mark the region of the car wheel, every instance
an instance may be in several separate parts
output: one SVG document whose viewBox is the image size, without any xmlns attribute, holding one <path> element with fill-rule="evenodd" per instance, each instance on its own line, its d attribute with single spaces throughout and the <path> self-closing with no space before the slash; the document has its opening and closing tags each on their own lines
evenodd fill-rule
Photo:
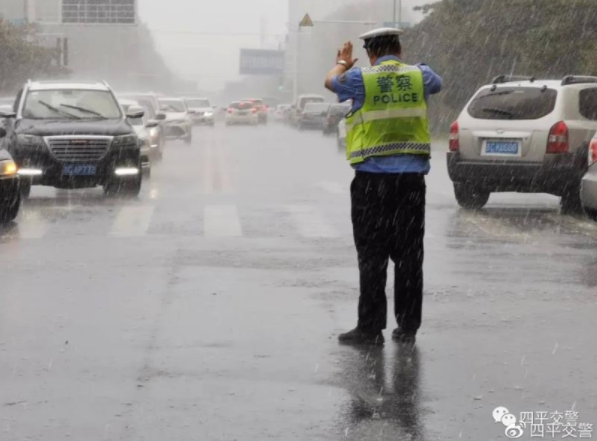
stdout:
<svg viewBox="0 0 597 441">
<path fill-rule="evenodd" d="M 597 221 L 597 209 L 595 209 L 585 208 L 585 212 L 587 216 L 590 220 Z"/>
<path fill-rule="evenodd" d="M 22 179 L 20 183 L 20 193 L 21 199 L 28 199 L 30 195 L 31 189 L 31 181 L 30 181 L 26 179 Z"/>
<path fill-rule="evenodd" d="M 187 136 L 189 137 L 184 138 L 184 140 L 185 144 L 189 145 L 192 144 L 192 135 Z"/>
<path fill-rule="evenodd" d="M 454 183 L 454 190 L 456 199 L 459 205 L 463 208 L 471 210 L 478 210 L 484 207 L 487 203 L 490 196 L 490 192 L 479 188 L 469 184 L 458 183 Z"/>
<path fill-rule="evenodd" d="M 568 214 L 572 215 L 577 214 L 582 214 L 584 211 L 580 195 L 580 188 L 576 187 L 567 191 L 562 195 L 560 203 L 561 209 L 561 214 Z"/>
<path fill-rule="evenodd" d="M 9 203 L 5 205 L 3 200 L 0 206 L 0 225 L 3 225 L 13 221 L 18 214 L 20 208 L 21 198 L 20 194 L 18 194 L 14 201 L 9 201 Z"/>
</svg>

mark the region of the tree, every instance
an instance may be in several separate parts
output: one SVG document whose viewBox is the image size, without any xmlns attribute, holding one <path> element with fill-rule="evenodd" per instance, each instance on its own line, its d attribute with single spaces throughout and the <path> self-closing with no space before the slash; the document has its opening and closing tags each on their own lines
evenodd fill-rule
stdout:
<svg viewBox="0 0 597 441">
<path fill-rule="evenodd" d="M 68 70 L 58 64 L 58 50 L 44 47 L 36 43 L 36 29 L 33 25 L 17 26 L 0 19 L 0 93 L 14 93 L 23 83 L 26 78 L 54 78 L 61 77 L 67 74 Z"/>
<path fill-rule="evenodd" d="M 590 75 L 597 74 L 597 59 L 594 55 L 597 48 L 597 2 L 590 0 L 445 0 L 427 7 L 428 16 L 417 26 L 408 31 L 404 38 L 406 61 L 429 63 L 444 79 L 444 92 L 431 103 L 432 115 L 442 132 L 456 116 L 480 85 L 486 84 L 495 76 L 502 74 L 532 75 L 538 78 L 552 78 L 559 79 L 568 74 Z"/>
</svg>

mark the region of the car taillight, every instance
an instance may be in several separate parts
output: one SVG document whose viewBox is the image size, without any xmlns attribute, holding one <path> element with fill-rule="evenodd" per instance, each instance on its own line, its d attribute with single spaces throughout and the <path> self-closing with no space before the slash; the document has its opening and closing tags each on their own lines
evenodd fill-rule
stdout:
<svg viewBox="0 0 597 441">
<path fill-rule="evenodd" d="M 554 125 L 551 129 L 549 133 L 548 142 L 546 152 L 552 154 L 556 154 L 567 153 L 569 150 L 569 134 L 567 126 L 562 120 Z"/>
<path fill-rule="evenodd" d="M 589 165 L 591 165 L 597 162 L 597 139 L 593 139 L 591 142 L 589 149 Z"/>
<path fill-rule="evenodd" d="M 253 113 L 257 113 L 258 109 L 255 107 L 253 107 L 252 110 Z"/>
<path fill-rule="evenodd" d="M 227 112 L 229 113 L 227 114 L 232 114 L 233 113 L 233 109 L 232 108 L 228 108 Z"/>
<path fill-rule="evenodd" d="M 450 152 L 458 152 L 460 147 L 459 142 L 459 125 L 457 121 L 450 126 L 449 148 Z"/>
</svg>

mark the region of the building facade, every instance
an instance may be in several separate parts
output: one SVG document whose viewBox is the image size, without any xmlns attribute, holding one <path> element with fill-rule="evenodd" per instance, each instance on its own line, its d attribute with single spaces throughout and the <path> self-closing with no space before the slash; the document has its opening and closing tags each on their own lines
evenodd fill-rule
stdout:
<svg viewBox="0 0 597 441">
<path fill-rule="evenodd" d="M 155 75 L 152 64 L 143 58 L 144 42 L 150 39 L 150 34 L 139 30 L 137 0 L 0 0 L 0 16 L 16 24 L 23 22 L 36 24 L 39 28 L 38 38 L 40 43 L 49 47 L 58 47 L 61 52 L 59 63 L 66 65 L 75 77 L 87 80 L 104 79 L 121 87 L 147 82 L 152 83 Z"/>
</svg>

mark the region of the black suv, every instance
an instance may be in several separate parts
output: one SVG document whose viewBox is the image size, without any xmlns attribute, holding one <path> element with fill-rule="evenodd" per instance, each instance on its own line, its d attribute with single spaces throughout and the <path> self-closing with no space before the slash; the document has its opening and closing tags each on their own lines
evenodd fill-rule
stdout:
<svg viewBox="0 0 597 441">
<path fill-rule="evenodd" d="M 140 153 L 141 147 L 139 139 L 126 119 L 143 117 L 143 112 L 125 115 L 109 86 L 105 83 L 30 82 L 18 93 L 14 106 L 15 116 L 9 124 L 8 149 L 17 164 L 22 197 L 28 197 L 32 185 L 43 185 L 66 189 L 91 187 L 102 185 L 107 196 L 119 194 L 134 197 L 139 194 L 142 180 Z"/>
</svg>

